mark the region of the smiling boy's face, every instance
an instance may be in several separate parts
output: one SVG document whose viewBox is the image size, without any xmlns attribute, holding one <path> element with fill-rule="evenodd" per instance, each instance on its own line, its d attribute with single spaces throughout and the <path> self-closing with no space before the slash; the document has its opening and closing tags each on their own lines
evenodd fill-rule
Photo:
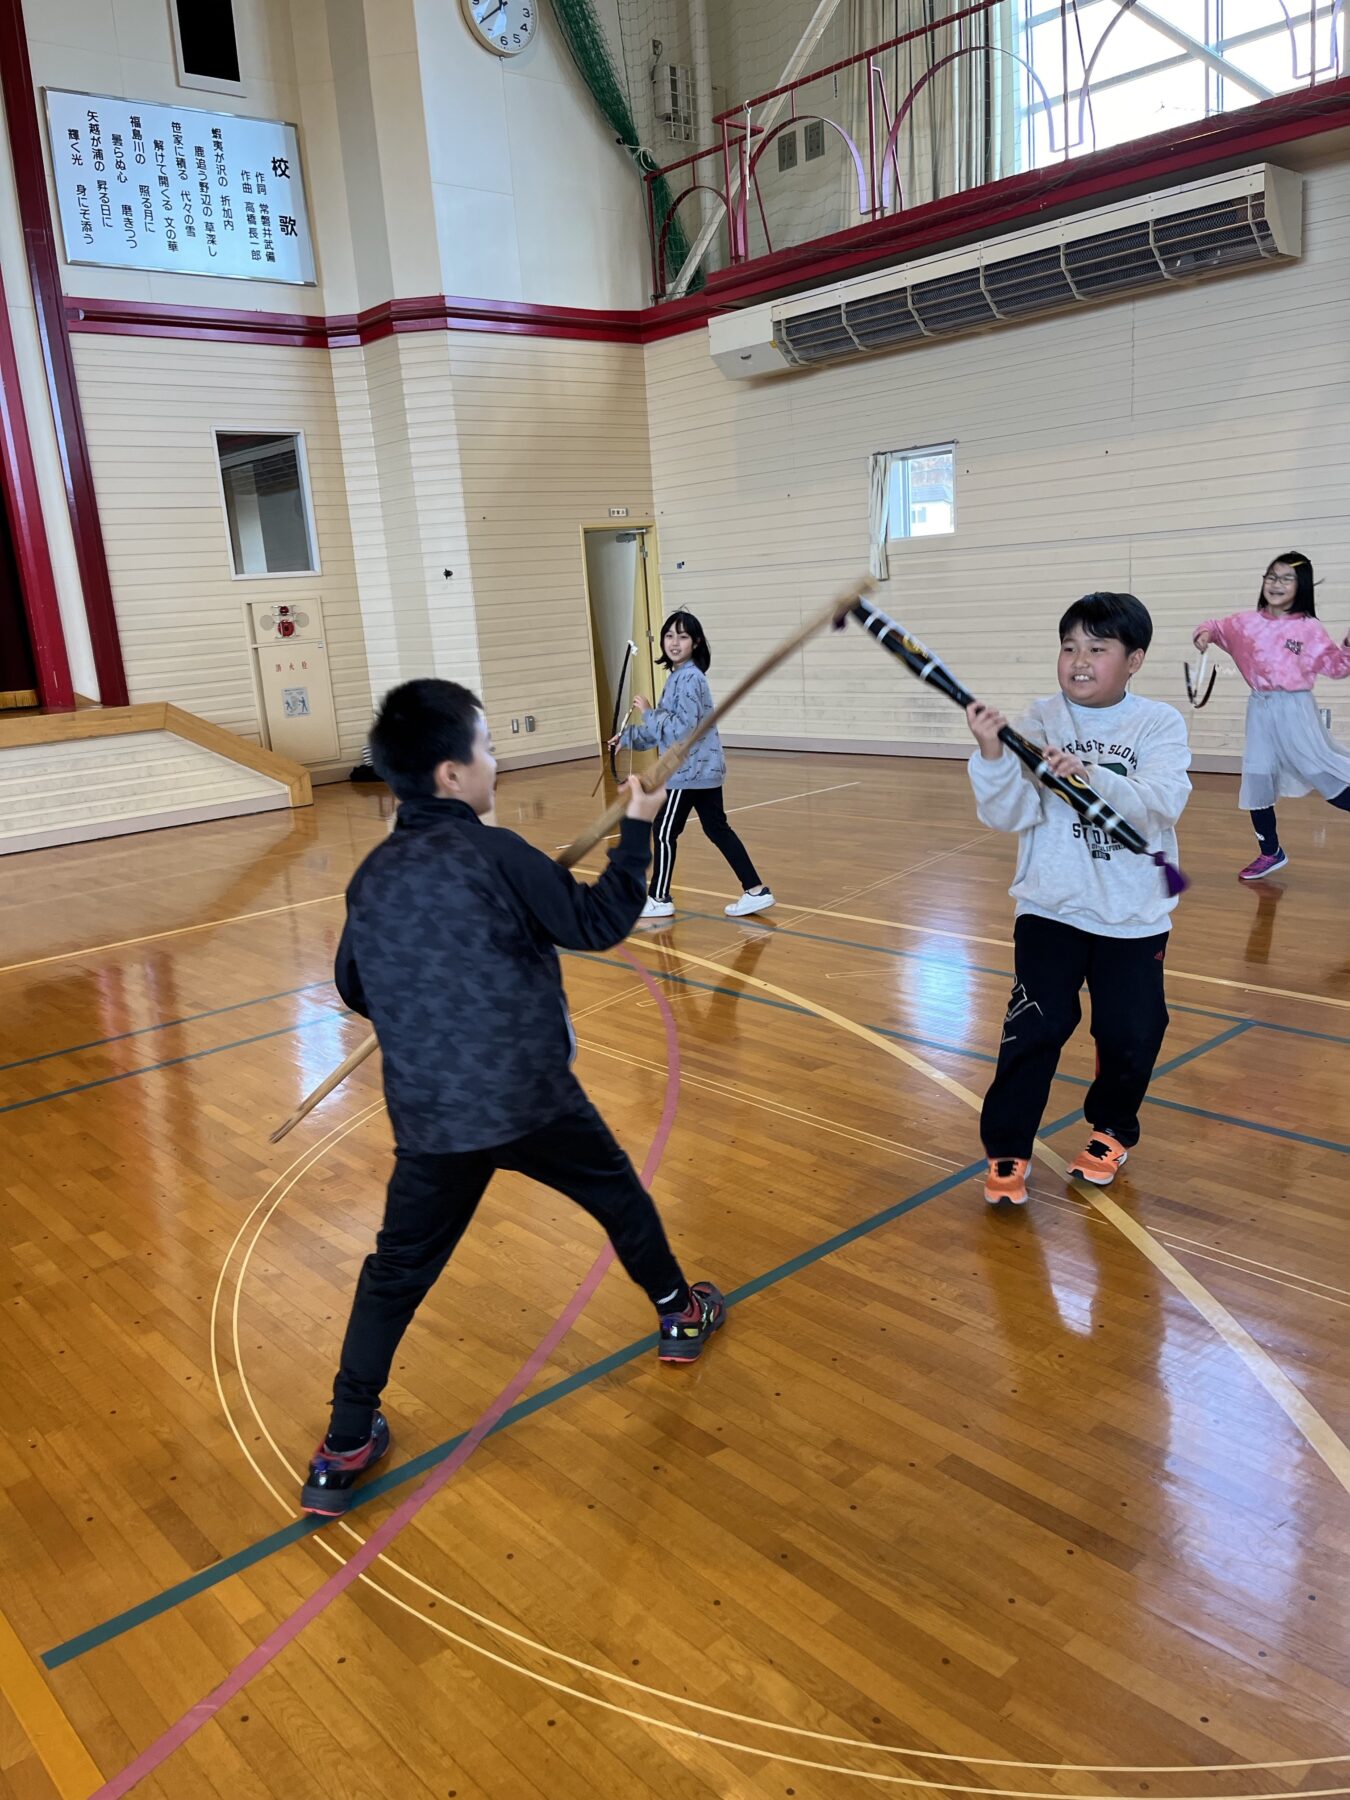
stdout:
<svg viewBox="0 0 1350 1800">
<path fill-rule="evenodd" d="M 485 716 L 480 712 L 477 717 L 471 761 L 464 763 L 445 761 L 436 770 L 437 791 L 440 797 L 458 799 L 469 805 L 479 817 L 491 811 L 494 799 L 497 768 L 494 749 Z"/>
<path fill-rule="evenodd" d="M 1118 703 L 1125 695 L 1129 681 L 1143 663 L 1144 650 L 1128 652 L 1120 639 L 1096 637 L 1086 632 L 1081 624 L 1074 624 L 1062 639 L 1057 670 L 1061 692 L 1074 703 L 1091 707 L 1107 707 Z"/>
</svg>

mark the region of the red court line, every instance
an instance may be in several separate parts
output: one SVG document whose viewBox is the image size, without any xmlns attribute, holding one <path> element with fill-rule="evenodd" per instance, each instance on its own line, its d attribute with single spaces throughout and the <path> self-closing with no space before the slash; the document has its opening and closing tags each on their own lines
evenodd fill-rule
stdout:
<svg viewBox="0 0 1350 1800">
<path fill-rule="evenodd" d="M 554 1324 L 515 1375 L 449 1455 L 427 1477 L 346 1562 L 263 1641 L 218 1686 L 91 1796 L 91 1800 L 119 1800 L 201 1729 L 313 1621 L 369 1568 L 406 1526 L 462 1466 L 533 1379 L 582 1312 L 614 1258 L 613 1248 L 607 1244 Z M 634 969 L 652 995 L 663 1017 L 667 1049 L 667 1077 L 663 1110 L 640 1176 L 649 1188 L 674 1127 L 682 1068 L 676 1023 L 667 998 L 647 968 L 623 948 L 618 954 Z"/>
</svg>

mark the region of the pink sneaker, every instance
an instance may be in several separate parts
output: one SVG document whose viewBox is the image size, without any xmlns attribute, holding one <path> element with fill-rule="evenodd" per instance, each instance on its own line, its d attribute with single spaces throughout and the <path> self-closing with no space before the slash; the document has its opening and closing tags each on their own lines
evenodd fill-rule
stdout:
<svg viewBox="0 0 1350 1800">
<path fill-rule="evenodd" d="M 1260 855 L 1239 873 L 1239 879 L 1245 881 L 1258 881 L 1275 873 L 1288 865 L 1289 859 L 1282 848 L 1276 855 Z"/>
</svg>

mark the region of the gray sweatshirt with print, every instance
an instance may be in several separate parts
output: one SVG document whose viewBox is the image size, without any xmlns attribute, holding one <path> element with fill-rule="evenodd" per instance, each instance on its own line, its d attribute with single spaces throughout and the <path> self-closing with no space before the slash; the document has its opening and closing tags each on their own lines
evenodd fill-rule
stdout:
<svg viewBox="0 0 1350 1800">
<path fill-rule="evenodd" d="M 1006 747 L 998 761 L 986 760 L 978 749 L 969 764 L 980 820 L 994 829 L 1019 833 L 1019 855 L 1011 892 L 1017 912 L 1056 920 L 1092 934 L 1119 938 L 1141 938 L 1169 931 L 1176 898 L 1167 895 L 1161 870 L 1150 860 L 1118 846 L 1042 785 Z M 1177 857 L 1176 823 L 1192 790 L 1187 772 L 1191 758 L 1185 723 L 1174 707 L 1128 694 L 1112 708 L 1085 708 L 1058 694 L 1036 701 L 1014 727 L 1036 744 L 1065 749 L 1080 758 L 1101 798 L 1174 863 Z"/>
<path fill-rule="evenodd" d="M 665 750 L 687 737 L 714 707 L 707 677 L 691 661 L 671 671 L 659 703 L 644 715 L 641 721 L 624 729 L 620 741 L 625 748 Z M 727 767 L 719 733 L 714 729 L 701 740 L 684 764 L 667 780 L 668 789 L 708 790 L 723 786 Z"/>
</svg>

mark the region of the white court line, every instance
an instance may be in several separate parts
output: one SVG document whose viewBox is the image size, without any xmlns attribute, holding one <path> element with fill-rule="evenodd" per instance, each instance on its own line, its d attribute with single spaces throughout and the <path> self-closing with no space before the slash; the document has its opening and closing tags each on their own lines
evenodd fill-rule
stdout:
<svg viewBox="0 0 1350 1800">
<path fill-rule="evenodd" d="M 733 813 L 786 803 L 791 801 L 837 791 L 862 785 L 857 780 L 816 790 L 807 790 L 777 798 L 727 809 L 728 817 Z M 566 849 L 568 844 L 555 845 L 556 850 Z M 605 841 L 620 835 L 616 832 L 608 835 Z"/>
<path fill-rule="evenodd" d="M 774 799 L 738 806 L 727 810 L 729 816 L 733 813 L 786 803 L 790 801 L 843 790 L 861 785 L 858 780 L 814 790 L 807 790 Z"/>
</svg>

